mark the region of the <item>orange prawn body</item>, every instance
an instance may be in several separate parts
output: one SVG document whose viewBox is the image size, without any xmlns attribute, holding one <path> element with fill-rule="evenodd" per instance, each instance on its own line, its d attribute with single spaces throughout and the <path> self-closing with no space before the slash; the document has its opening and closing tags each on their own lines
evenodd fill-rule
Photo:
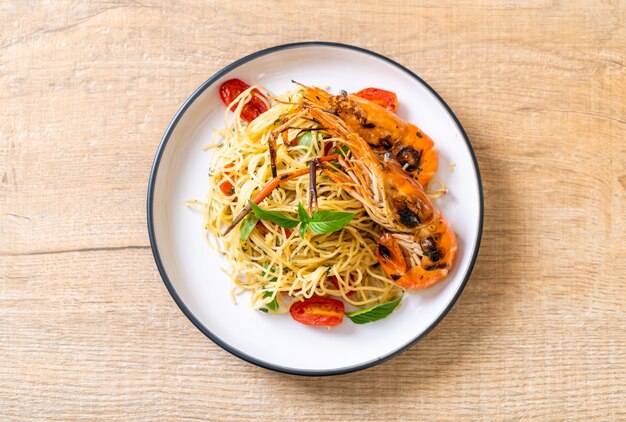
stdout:
<svg viewBox="0 0 626 422">
<path fill-rule="evenodd" d="M 334 96 L 318 88 L 311 88 L 305 87 L 303 95 L 308 101 L 322 108 L 333 112 L 343 120 L 352 132 L 356 133 L 376 151 L 383 152 L 389 152 L 407 174 L 419 181 L 422 186 L 426 186 L 437 170 L 438 164 L 438 155 L 433 140 L 425 133 L 413 124 L 405 121 L 389 110 L 373 102 L 353 94 L 342 94 Z"/>
<path fill-rule="evenodd" d="M 427 288 L 444 279 L 452 267 L 456 256 L 457 246 L 456 236 L 444 216 L 433 205 L 421 185 L 406 176 L 396 162 L 383 158 L 382 175 L 386 214 L 390 216 L 394 227 L 380 236 L 377 242 L 376 257 L 385 271 L 396 284 L 405 288 Z M 420 250 L 418 254 L 416 245 Z"/>
</svg>

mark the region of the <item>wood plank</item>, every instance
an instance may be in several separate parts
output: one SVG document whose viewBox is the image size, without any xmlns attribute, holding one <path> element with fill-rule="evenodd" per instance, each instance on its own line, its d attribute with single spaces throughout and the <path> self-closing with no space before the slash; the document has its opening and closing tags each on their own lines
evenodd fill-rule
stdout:
<svg viewBox="0 0 626 422">
<path fill-rule="evenodd" d="M 310 5 L 300 0 L 287 7 L 280 2 L 143 2 L 105 0 L 80 4 L 64 1 L 47 3 L 12 1 L 0 5 L 0 269 L 0 420 L 169 419 L 254 420 L 261 418 L 319 420 L 564 420 L 622 420 L 626 418 L 626 257 L 624 217 L 626 213 L 626 3 L 621 1 L 448 1 L 402 2 L 392 7 L 372 1 Z M 154 266 L 145 229 L 145 193 L 154 152 L 170 119 L 190 93 L 214 72 L 245 54 L 277 44 L 316 39 L 352 43 L 387 55 L 418 73 L 445 98 L 462 122 L 476 150 L 484 182 L 486 212 L 482 249 L 472 278 L 456 307 L 424 341 L 386 364 L 356 374 L 315 379 L 281 375 L 252 366 L 224 352 L 199 333 L 172 302 Z"/>
</svg>

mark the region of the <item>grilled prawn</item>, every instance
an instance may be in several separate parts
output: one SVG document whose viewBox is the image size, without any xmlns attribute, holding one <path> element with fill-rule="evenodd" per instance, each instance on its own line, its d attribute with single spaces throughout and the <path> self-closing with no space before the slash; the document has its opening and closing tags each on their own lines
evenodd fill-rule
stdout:
<svg viewBox="0 0 626 422">
<path fill-rule="evenodd" d="M 399 163 L 403 170 L 417 180 L 422 186 L 426 186 L 437 170 L 438 162 L 438 156 L 431 138 L 416 126 L 399 118 L 396 114 L 378 104 L 362 97 L 357 94 L 348 94 L 343 91 L 340 95 L 334 96 L 319 88 L 300 85 L 302 95 L 311 106 L 333 112 L 345 122 L 349 129 L 357 134 L 371 146 L 375 151 L 390 152 L 393 158 Z"/>
</svg>

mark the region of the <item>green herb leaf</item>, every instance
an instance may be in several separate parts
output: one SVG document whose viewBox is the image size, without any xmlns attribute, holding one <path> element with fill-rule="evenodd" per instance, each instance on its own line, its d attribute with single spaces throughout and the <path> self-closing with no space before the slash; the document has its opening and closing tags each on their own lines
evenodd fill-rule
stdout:
<svg viewBox="0 0 626 422">
<path fill-rule="evenodd" d="M 266 308 L 259 308 L 259 311 L 266 313 L 268 313 L 268 309 Z"/>
<path fill-rule="evenodd" d="M 308 225 L 310 221 L 310 217 L 307 211 L 304 207 L 301 202 L 299 202 L 298 207 L 298 215 L 300 219 L 301 223 L 300 225 L 299 232 L 301 238 L 304 238 L 306 232 L 308 228 Z"/>
<path fill-rule="evenodd" d="M 302 223 L 309 223 L 311 219 L 311 218 L 308 213 L 308 212 L 304 207 L 301 202 L 299 202 L 298 207 L 298 215 Z"/>
<path fill-rule="evenodd" d="M 266 304 L 268 308 L 274 311 L 277 311 L 279 307 L 278 301 L 276 296 L 273 300 Z M 274 294 L 270 291 L 265 291 L 263 295 L 263 298 L 267 298 L 272 296 Z"/>
<path fill-rule="evenodd" d="M 286 228 L 291 229 L 297 226 L 300 221 L 289 216 L 279 211 L 273 211 L 265 210 L 261 208 L 249 200 L 248 201 L 252 208 L 256 216 L 260 219 L 272 222 L 282 227 Z"/>
<path fill-rule="evenodd" d="M 241 224 L 240 229 L 240 240 L 245 241 L 249 236 L 259 220 L 255 213 L 251 213 L 245 218 Z"/>
<path fill-rule="evenodd" d="M 298 146 L 303 146 L 310 147 L 313 140 L 313 135 L 312 131 L 307 131 L 299 137 L 298 144 Z"/>
<path fill-rule="evenodd" d="M 354 213 L 323 210 L 324 211 L 314 212 L 312 217 L 308 225 L 313 233 L 318 234 L 326 234 L 338 231 L 344 227 L 353 219 L 355 215 Z"/>
<path fill-rule="evenodd" d="M 349 318 L 356 324 L 363 324 L 379 320 L 384 318 L 391 314 L 393 310 L 397 307 L 402 298 L 400 297 L 396 299 L 373 307 L 353 312 L 345 313 L 345 315 Z"/>
<path fill-rule="evenodd" d="M 301 223 L 300 227 L 299 232 L 301 238 L 304 238 L 306 232 L 308 228 L 308 224 L 306 223 Z"/>
</svg>

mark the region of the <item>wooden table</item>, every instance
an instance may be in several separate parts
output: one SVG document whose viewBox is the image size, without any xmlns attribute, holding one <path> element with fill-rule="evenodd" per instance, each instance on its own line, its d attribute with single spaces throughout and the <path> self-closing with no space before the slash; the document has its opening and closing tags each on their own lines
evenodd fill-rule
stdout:
<svg viewBox="0 0 626 422">
<path fill-rule="evenodd" d="M 302 1 L 289 7 L 278 2 L 172 2 L 103 0 L 95 2 L 2 2 L 0 11 L 0 420 L 53 420 L 353 420 L 626 420 L 626 163 L 626 1 L 553 1 L 544 0 L 487 2 L 431 0 L 383 7 L 378 1 L 330 2 L 313 7 Z M 194 328 L 172 301 L 156 270 L 149 245 L 145 221 L 146 186 L 154 153 L 168 122 L 189 94 L 214 72 L 243 55 L 272 45 L 305 40 L 328 40 L 354 44 L 385 54 L 418 73 L 446 99 L 465 127 L 474 146 L 483 176 L 486 212 L 482 247 L 472 278 L 458 303 L 436 330 L 409 351 L 380 366 L 350 375 L 313 379 L 282 375 L 252 366 L 222 351 Z"/>
</svg>

